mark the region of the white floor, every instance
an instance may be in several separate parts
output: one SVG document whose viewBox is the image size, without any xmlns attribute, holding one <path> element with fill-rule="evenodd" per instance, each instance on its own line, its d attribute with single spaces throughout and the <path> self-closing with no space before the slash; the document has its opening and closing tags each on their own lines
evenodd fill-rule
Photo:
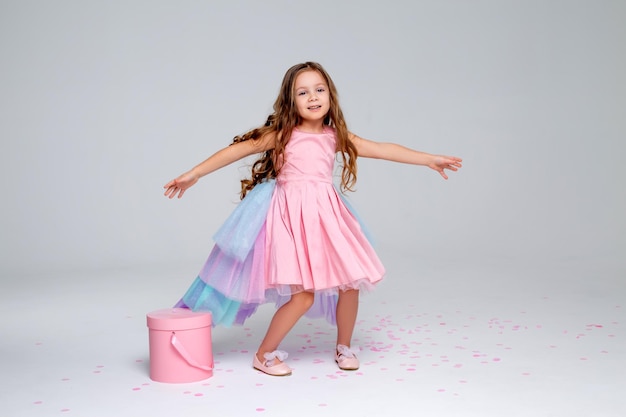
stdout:
<svg viewBox="0 0 626 417">
<path fill-rule="evenodd" d="M 568 416 L 626 416 L 626 345 L 624 341 L 626 270 L 623 264 L 598 260 L 533 263 L 509 260 L 438 261 L 386 255 L 388 277 L 375 293 L 363 296 L 354 344 L 361 346 L 361 369 L 355 372 L 340 372 L 333 361 L 334 329 L 325 322 L 303 319 L 284 342 L 294 374 L 283 379 L 263 375 L 251 369 L 251 356 L 262 336 L 273 309 L 268 305 L 242 327 L 213 329 L 213 349 L 217 366 L 213 378 L 190 384 L 162 384 L 150 380 L 146 312 L 171 306 L 192 281 L 203 260 L 191 266 L 66 274 L 2 277 L 0 304 L 2 331 L 0 359 L 0 415 L 9 417 L 70 415 L 79 416 L 332 416 Z"/>
</svg>

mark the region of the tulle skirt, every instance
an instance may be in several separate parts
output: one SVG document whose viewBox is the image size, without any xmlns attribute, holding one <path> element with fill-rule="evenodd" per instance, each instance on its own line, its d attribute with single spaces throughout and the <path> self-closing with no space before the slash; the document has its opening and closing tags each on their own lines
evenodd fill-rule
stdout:
<svg viewBox="0 0 626 417">
<path fill-rule="evenodd" d="M 314 303 L 305 315 L 311 318 L 324 318 L 331 323 L 336 323 L 336 307 L 339 291 L 348 289 L 371 290 L 377 281 L 381 279 L 384 272 L 375 254 L 373 259 L 374 271 L 371 277 L 357 279 L 348 286 L 319 288 L 305 288 L 296 285 L 286 286 L 274 286 L 267 277 L 268 265 L 266 231 L 267 216 L 276 186 L 275 179 L 256 185 L 237 206 L 214 236 L 215 244 L 202 269 L 185 294 L 175 306 L 189 308 L 195 311 L 208 311 L 212 313 L 213 325 L 229 326 L 235 324 L 241 324 L 254 313 L 261 304 L 274 303 L 279 307 L 290 300 L 291 294 L 302 291 L 310 291 L 315 292 Z M 342 203 L 356 220 L 360 231 L 365 236 L 369 236 L 346 199 L 338 192 L 341 197 Z"/>
</svg>

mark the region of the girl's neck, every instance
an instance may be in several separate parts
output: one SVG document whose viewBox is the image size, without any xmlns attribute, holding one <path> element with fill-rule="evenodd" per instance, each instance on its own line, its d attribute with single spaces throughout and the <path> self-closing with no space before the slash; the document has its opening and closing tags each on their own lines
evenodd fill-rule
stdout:
<svg viewBox="0 0 626 417">
<path fill-rule="evenodd" d="M 297 126 L 296 127 L 297 130 L 308 133 L 323 133 L 324 131 L 324 126 L 322 122 L 306 123 L 308 122 L 304 121 Z"/>
</svg>

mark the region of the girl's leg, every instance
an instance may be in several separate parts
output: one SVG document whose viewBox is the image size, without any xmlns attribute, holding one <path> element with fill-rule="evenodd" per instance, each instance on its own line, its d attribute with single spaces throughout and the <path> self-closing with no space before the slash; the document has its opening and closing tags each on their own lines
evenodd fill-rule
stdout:
<svg viewBox="0 0 626 417">
<path fill-rule="evenodd" d="M 337 327 L 337 345 L 344 345 L 350 348 L 350 345 L 356 321 L 358 310 L 359 290 L 348 290 L 346 291 L 340 291 L 339 294 L 336 311 Z"/>
<path fill-rule="evenodd" d="M 314 299 L 314 294 L 310 292 L 300 292 L 292 295 L 290 300 L 276 311 L 271 321 L 266 334 L 257 352 L 257 356 L 262 362 L 264 353 L 272 352 L 276 350 L 284 338 L 306 311 L 312 306 Z M 276 360 L 277 363 L 281 362 Z"/>
<path fill-rule="evenodd" d="M 355 355 L 356 351 L 350 349 L 350 345 L 356 321 L 358 309 L 358 300 L 359 294 L 358 290 L 347 290 L 339 293 L 336 316 L 337 320 L 337 349 L 335 359 L 340 369 L 345 370 L 358 370 L 360 365 L 359 361 Z"/>
</svg>

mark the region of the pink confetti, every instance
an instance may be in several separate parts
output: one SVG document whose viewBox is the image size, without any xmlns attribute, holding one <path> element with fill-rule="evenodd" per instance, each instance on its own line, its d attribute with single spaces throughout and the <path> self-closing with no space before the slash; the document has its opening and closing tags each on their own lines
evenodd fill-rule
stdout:
<svg viewBox="0 0 626 417">
<path fill-rule="evenodd" d="M 37 401 L 33 402 L 33 404 L 38 405 L 44 403 L 41 401 Z"/>
<path fill-rule="evenodd" d="M 139 387 L 135 387 L 131 389 L 134 391 L 138 391 L 142 389 Z"/>
<path fill-rule="evenodd" d="M 321 403 L 317 405 L 320 407 L 326 407 L 329 405 L 325 403 Z"/>
<path fill-rule="evenodd" d="M 62 409 L 59 411 L 63 412 L 67 412 L 71 410 L 67 408 Z"/>
<path fill-rule="evenodd" d="M 199 397 L 203 396 L 205 394 L 200 393 L 196 393 L 195 395 L 194 393 L 194 396 Z"/>
<path fill-rule="evenodd" d="M 264 412 L 265 410 L 264 408 L 260 407 L 256 408 L 256 411 L 259 412 Z"/>
</svg>

